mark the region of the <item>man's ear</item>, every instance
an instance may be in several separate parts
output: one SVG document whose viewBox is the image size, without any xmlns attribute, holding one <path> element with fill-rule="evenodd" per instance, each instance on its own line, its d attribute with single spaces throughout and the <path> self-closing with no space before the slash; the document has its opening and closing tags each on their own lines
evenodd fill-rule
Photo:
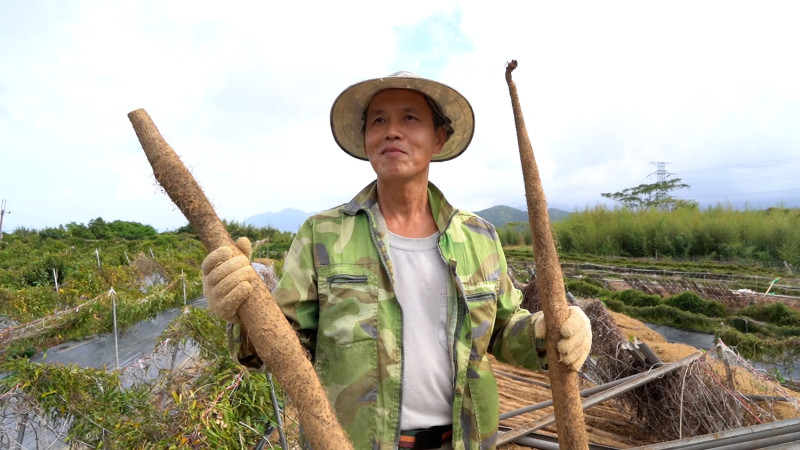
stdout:
<svg viewBox="0 0 800 450">
<path fill-rule="evenodd" d="M 435 138 L 436 136 L 434 154 L 438 154 L 441 153 L 442 149 L 448 138 L 447 132 L 444 126 L 439 126 L 435 131 Z"/>
</svg>

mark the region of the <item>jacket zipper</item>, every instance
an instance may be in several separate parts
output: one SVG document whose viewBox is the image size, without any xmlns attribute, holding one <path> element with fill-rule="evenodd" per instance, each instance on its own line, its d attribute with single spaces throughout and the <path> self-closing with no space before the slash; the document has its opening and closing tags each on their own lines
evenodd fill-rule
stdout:
<svg viewBox="0 0 800 450">
<path fill-rule="evenodd" d="M 400 338 L 401 360 L 400 374 L 399 405 L 397 413 L 398 417 L 394 441 L 395 445 L 399 444 L 401 430 L 403 395 L 402 385 L 403 381 L 405 361 L 404 355 L 405 349 L 403 345 L 404 337 L 403 329 L 404 319 L 403 309 L 397 303 L 400 310 Z M 369 225 L 370 235 L 382 265 L 387 274 L 392 291 L 395 292 L 394 280 L 384 253 L 378 243 L 378 239 L 375 233 L 373 218 L 369 210 L 364 209 Z"/>
<path fill-rule="evenodd" d="M 450 226 L 453 218 L 456 214 L 452 214 L 445 225 L 445 232 L 441 233 L 438 247 L 441 258 L 450 271 L 453 278 L 453 284 L 455 288 L 456 306 L 456 324 L 454 330 L 452 350 L 453 374 L 453 392 L 451 398 L 451 408 L 453 407 L 457 391 L 458 368 L 457 355 L 457 347 L 461 329 L 464 323 L 464 317 L 466 314 L 464 308 L 467 308 L 465 291 L 464 293 L 457 274 L 457 268 L 450 265 L 448 261 L 445 257 L 442 250 L 441 240 L 447 230 Z M 452 439 L 456 440 L 455 434 Z M 455 424 L 455 420 L 452 422 Z"/>
<path fill-rule="evenodd" d="M 394 441 L 395 445 L 399 444 L 400 435 L 402 427 L 402 415 L 403 393 L 402 387 L 405 361 L 404 353 L 405 349 L 403 345 L 404 339 L 403 327 L 404 321 L 404 316 L 402 308 L 400 306 L 400 337 L 401 359 L 401 371 L 398 416 L 398 418 Z M 459 301 L 457 304 L 457 320 L 455 330 L 453 345 L 453 394 L 451 400 L 451 408 L 455 398 L 456 392 L 456 384 L 458 369 L 456 353 L 457 349 L 458 337 L 461 326 L 463 326 L 462 313 L 462 307 L 466 304 Z M 371 238 L 379 256 L 381 262 L 388 276 L 392 291 L 395 291 L 394 281 L 389 270 L 389 267 L 384 254 L 380 249 L 377 237 L 375 234 L 373 218 L 369 210 L 363 209 L 367 216 Z M 453 276 L 456 289 L 461 295 L 457 295 L 457 298 L 466 298 L 457 281 L 457 274 L 455 270 L 444 257 L 441 246 L 441 240 L 450 225 L 455 214 L 452 214 L 444 228 L 440 233 L 438 249 L 440 256 L 451 272 Z"/>
</svg>

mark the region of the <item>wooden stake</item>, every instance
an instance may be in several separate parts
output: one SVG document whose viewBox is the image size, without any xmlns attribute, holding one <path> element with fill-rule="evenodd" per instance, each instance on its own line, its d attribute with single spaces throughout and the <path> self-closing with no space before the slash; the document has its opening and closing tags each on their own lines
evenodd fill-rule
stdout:
<svg viewBox="0 0 800 450">
<path fill-rule="evenodd" d="M 569 313 L 562 273 L 550 227 L 546 201 L 533 151 L 525 125 L 515 83 L 510 74 L 518 65 L 514 59 L 506 67 L 505 75 L 511 98 L 523 174 L 536 269 L 536 282 L 547 327 L 547 335 L 546 344 L 549 376 L 552 390 L 556 423 L 560 448 L 571 449 L 588 449 L 588 443 L 579 391 L 577 372 L 570 371 L 568 367 L 560 362 L 557 344 L 561 337 L 560 330 Z"/>
<path fill-rule="evenodd" d="M 299 408 L 300 420 L 309 442 L 314 449 L 327 450 L 353 449 L 339 423 L 312 366 L 295 333 L 263 283 L 256 283 L 250 297 L 239 307 L 238 314 L 259 356 Z M 197 182 L 162 136 L 145 110 L 139 109 L 127 114 L 158 181 L 170 198 L 181 211 L 192 226 L 209 252 L 222 246 L 236 247 Z"/>
</svg>

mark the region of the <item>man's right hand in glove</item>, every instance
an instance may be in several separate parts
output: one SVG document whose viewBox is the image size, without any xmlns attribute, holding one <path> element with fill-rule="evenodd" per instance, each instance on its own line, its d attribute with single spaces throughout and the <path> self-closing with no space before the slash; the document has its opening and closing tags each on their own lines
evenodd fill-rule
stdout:
<svg viewBox="0 0 800 450">
<path fill-rule="evenodd" d="M 211 252 L 204 260 L 202 264 L 203 282 L 203 292 L 209 304 L 209 308 L 215 315 L 229 322 L 239 323 L 237 311 L 242 302 L 248 298 L 253 288 L 253 283 L 260 282 L 258 276 L 251 267 L 250 256 L 252 249 L 250 242 L 245 236 L 237 240 L 235 244 L 239 251 L 230 246 L 223 246 Z"/>
</svg>

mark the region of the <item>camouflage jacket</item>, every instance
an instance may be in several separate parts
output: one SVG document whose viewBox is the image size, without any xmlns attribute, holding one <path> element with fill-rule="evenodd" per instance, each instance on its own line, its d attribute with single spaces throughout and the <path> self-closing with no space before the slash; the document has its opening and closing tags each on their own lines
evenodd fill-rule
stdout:
<svg viewBox="0 0 800 450">
<path fill-rule="evenodd" d="M 396 449 L 399 437 L 402 397 L 401 380 L 404 352 L 402 334 L 403 313 L 394 293 L 392 262 L 389 257 L 387 231 L 378 208 L 374 181 L 348 203 L 309 218 L 300 228 L 287 255 L 282 279 L 272 294 L 314 358 L 314 366 L 340 421 L 357 449 Z M 452 400 L 453 449 L 494 448 L 498 430 L 499 404 L 496 382 L 486 355 L 489 350 L 497 359 L 533 369 L 539 368 L 529 311 L 519 308 L 521 293 L 514 288 L 507 272 L 506 261 L 494 227 L 476 215 L 454 209 L 435 186 L 429 183 L 428 196 L 435 221 L 440 232 L 439 247 L 454 279 L 459 294 L 450 306 L 451 318 L 454 396 Z"/>
</svg>

